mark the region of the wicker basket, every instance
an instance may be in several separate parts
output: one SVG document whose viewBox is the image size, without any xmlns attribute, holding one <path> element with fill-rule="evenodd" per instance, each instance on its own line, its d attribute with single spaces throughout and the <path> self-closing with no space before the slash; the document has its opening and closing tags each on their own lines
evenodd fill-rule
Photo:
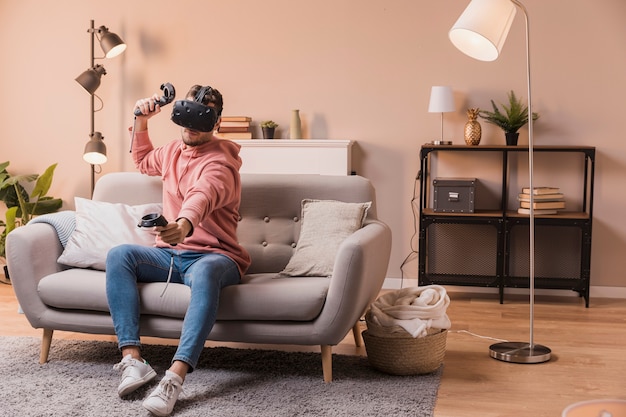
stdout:
<svg viewBox="0 0 626 417">
<path fill-rule="evenodd" d="M 369 362 L 374 368 L 386 373 L 397 375 L 412 375 L 432 373 L 438 369 L 443 362 L 446 344 L 447 330 L 431 329 L 426 337 L 414 338 L 399 326 L 382 327 L 370 321 L 368 312 L 366 319 L 368 329 L 362 332 L 363 337 Z"/>
</svg>

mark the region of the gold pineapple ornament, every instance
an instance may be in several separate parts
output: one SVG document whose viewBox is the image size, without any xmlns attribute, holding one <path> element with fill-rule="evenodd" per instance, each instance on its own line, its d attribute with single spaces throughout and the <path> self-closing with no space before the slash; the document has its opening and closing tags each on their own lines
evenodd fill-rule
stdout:
<svg viewBox="0 0 626 417">
<path fill-rule="evenodd" d="M 464 130 L 464 137 L 466 144 L 474 146 L 479 144 L 481 139 L 481 126 L 477 119 L 480 109 L 478 108 L 471 108 L 467 110 L 468 121 L 465 125 Z"/>
</svg>

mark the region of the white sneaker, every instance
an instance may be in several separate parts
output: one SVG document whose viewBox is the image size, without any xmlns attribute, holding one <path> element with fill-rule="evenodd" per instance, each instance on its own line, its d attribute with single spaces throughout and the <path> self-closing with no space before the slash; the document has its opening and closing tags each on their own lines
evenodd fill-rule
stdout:
<svg viewBox="0 0 626 417">
<path fill-rule="evenodd" d="M 120 363 L 114 365 L 114 369 L 122 371 L 121 381 L 118 387 L 118 393 L 120 397 L 122 397 L 134 391 L 143 385 L 155 378 L 156 373 L 153 369 L 147 362 L 143 362 L 132 358 L 133 357 L 129 354 L 124 357 Z"/>
<path fill-rule="evenodd" d="M 167 370 L 165 375 L 155 390 L 143 401 L 143 407 L 150 411 L 152 413 L 160 417 L 167 416 L 172 412 L 179 395 L 181 393 L 183 381 L 181 377 L 172 371 Z"/>
</svg>

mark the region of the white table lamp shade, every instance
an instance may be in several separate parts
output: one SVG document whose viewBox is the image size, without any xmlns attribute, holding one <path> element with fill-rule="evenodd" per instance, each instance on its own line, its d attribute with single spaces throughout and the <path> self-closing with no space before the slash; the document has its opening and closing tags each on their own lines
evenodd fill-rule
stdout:
<svg viewBox="0 0 626 417">
<path fill-rule="evenodd" d="M 447 86 L 432 86 L 429 105 L 428 112 L 433 113 L 453 112 L 455 110 L 454 103 L 454 99 L 451 87 Z"/>
<path fill-rule="evenodd" d="M 461 52 L 475 59 L 483 61 L 493 61 L 497 59 L 506 40 L 508 33 L 516 14 L 516 5 L 509 0 L 472 0 L 449 32 L 449 39 Z"/>
</svg>

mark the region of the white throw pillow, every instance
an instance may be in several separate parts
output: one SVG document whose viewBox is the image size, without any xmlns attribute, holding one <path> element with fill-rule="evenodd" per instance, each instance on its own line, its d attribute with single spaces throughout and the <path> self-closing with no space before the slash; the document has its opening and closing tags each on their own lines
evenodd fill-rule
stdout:
<svg viewBox="0 0 626 417">
<path fill-rule="evenodd" d="M 288 263 L 284 270 L 279 273 L 280 276 L 320 276 L 324 277 L 332 275 L 334 263 L 337 251 L 341 243 L 349 236 L 362 227 L 368 210 L 371 206 L 371 202 L 361 203 L 349 203 L 331 200 L 320 200 L 306 199 L 302 201 L 301 229 L 295 252 Z"/>
<path fill-rule="evenodd" d="M 112 247 L 125 243 L 129 243 L 150 246 L 155 243 L 155 235 L 148 230 L 136 226 L 144 215 L 156 212 L 161 213 L 162 205 L 158 203 L 130 206 L 125 204 L 102 202 L 76 197 L 75 201 L 76 209 L 76 226 L 62 254 L 58 259 L 59 263 L 76 267 L 104 270 L 107 253 Z"/>
</svg>

